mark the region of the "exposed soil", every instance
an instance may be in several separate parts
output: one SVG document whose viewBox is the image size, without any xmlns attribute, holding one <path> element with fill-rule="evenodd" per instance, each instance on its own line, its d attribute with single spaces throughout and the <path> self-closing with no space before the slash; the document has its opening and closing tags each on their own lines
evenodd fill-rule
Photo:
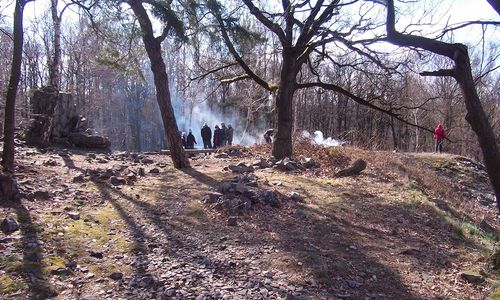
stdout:
<svg viewBox="0 0 500 300">
<path fill-rule="evenodd" d="M 174 170 L 169 158 L 163 155 L 94 154 L 56 149 L 42 153 L 32 148 L 19 148 L 17 178 L 23 196 L 20 201 L 1 203 L 0 217 L 13 216 L 22 228 L 9 235 L 0 234 L 0 297 L 7 299 L 44 298 L 67 299 L 484 299 L 499 294 L 500 276 L 492 264 L 492 255 L 498 247 L 499 220 L 483 167 L 469 160 L 452 155 L 412 154 L 367 151 L 348 148 L 325 150 L 301 145 L 296 153 L 314 157 L 321 165 L 320 169 L 301 172 L 283 172 L 271 168 L 255 170 L 259 188 L 273 190 L 285 196 L 278 207 L 259 205 L 246 214 L 237 216 L 237 226 L 228 226 L 228 215 L 201 201 L 208 191 L 219 189 L 220 182 L 235 175 L 222 169 L 229 164 L 267 156 L 265 145 L 252 149 L 236 148 L 228 158 L 195 157 L 189 170 Z M 333 173 L 359 157 L 368 162 L 368 168 L 357 177 L 333 178 Z M 462 272 L 476 274 L 486 281 L 479 284 L 469 283 L 461 277 Z M 303 202 L 286 200 L 293 190 L 304 198 Z"/>
</svg>

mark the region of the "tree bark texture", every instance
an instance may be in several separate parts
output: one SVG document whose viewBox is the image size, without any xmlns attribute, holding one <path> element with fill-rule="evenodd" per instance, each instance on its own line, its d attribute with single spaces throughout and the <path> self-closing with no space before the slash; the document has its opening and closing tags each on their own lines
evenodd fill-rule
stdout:
<svg viewBox="0 0 500 300">
<path fill-rule="evenodd" d="M 49 83 L 54 89 L 59 90 L 60 82 L 60 75 L 61 53 L 61 19 L 58 14 L 57 4 L 58 6 L 58 0 L 51 0 L 51 14 L 54 28 L 53 47 L 53 53 L 51 58 L 49 58 Z"/>
<path fill-rule="evenodd" d="M 495 193 L 497 202 L 497 207 L 500 214 L 500 155 L 494 132 L 484 111 L 476 89 L 472 73 L 469 57 L 466 46 L 462 46 L 461 51 L 456 51 L 455 60 L 456 79 L 458 82 L 463 93 L 467 112 L 466 119 L 476 134 L 482 151 L 485 166 Z"/>
<path fill-rule="evenodd" d="M 157 100 L 160 110 L 163 122 L 166 138 L 170 147 L 171 157 L 175 168 L 189 168 L 190 164 L 181 143 L 180 135 L 173 110 L 169 88 L 168 76 L 166 72 L 166 68 L 161 51 L 161 41 L 154 37 L 152 25 L 148 15 L 141 2 L 132 0 L 127 2 L 131 7 L 138 20 L 142 30 L 142 38 L 150 61 L 155 83 Z"/>
<path fill-rule="evenodd" d="M 293 98 L 296 87 L 296 76 L 298 67 L 296 65 L 294 56 L 288 53 L 284 53 L 284 59 L 280 77 L 280 85 L 276 96 L 275 121 L 275 130 L 272 150 L 272 154 L 275 158 L 280 159 L 287 157 L 291 157 L 293 153 L 292 135 L 293 127 Z"/>
<path fill-rule="evenodd" d="M 13 35 L 14 39 L 13 54 L 9 83 L 7 91 L 5 107 L 4 141 L 4 146 L 3 150 L 2 163 L 4 170 L 12 172 L 14 171 L 14 163 L 15 147 L 14 143 L 15 125 L 15 112 L 16 98 L 21 71 L 21 66 L 23 46 L 23 11 L 26 1 L 22 0 L 17 0 L 16 2 L 14 16 L 14 25 Z"/>
<path fill-rule="evenodd" d="M 395 26 L 395 12 L 393 0 L 388 0 L 387 27 L 387 35 L 388 41 L 397 45 L 407 47 L 416 47 L 441 55 L 445 56 L 453 60 L 455 64 L 454 68 L 450 70 L 441 70 L 434 72 L 429 72 L 425 75 L 447 76 L 451 76 L 455 78 L 459 84 L 463 93 L 466 109 L 466 119 L 477 136 L 483 156 L 485 166 L 492 186 L 496 196 L 498 212 L 500 213 L 500 155 L 494 132 L 480 101 L 476 88 L 471 68 L 469 55 L 466 46 L 462 44 L 451 44 L 419 36 L 404 34 L 397 32 Z"/>
</svg>

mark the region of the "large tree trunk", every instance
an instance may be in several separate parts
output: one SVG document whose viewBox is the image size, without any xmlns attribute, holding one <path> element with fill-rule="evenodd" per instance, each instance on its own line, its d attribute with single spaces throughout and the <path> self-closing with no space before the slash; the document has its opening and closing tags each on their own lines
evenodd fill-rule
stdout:
<svg viewBox="0 0 500 300">
<path fill-rule="evenodd" d="M 293 146 L 292 140 L 293 122 L 293 98 L 296 87 L 296 79 L 297 69 L 294 57 L 289 54 L 284 53 L 284 59 L 280 77 L 280 83 L 276 98 L 275 119 L 275 130 L 273 143 L 272 154 L 275 158 L 280 159 L 292 156 Z"/>
<path fill-rule="evenodd" d="M 170 147 L 171 157 L 175 168 L 186 168 L 190 167 L 189 161 L 182 146 L 180 136 L 173 109 L 170 96 L 168 76 L 166 72 L 166 67 L 163 59 L 161 55 L 161 40 L 154 37 L 152 25 L 148 15 L 141 2 L 132 0 L 128 2 L 137 17 L 143 33 L 142 38 L 150 61 L 155 83 L 156 91 L 156 96 L 159 106 L 162 118 L 167 141 Z"/>
<path fill-rule="evenodd" d="M 498 212 L 500 212 L 500 156 L 498 146 L 496 142 L 495 135 L 483 108 L 476 89 L 472 73 L 469 57 L 466 46 L 462 46 L 462 51 L 456 51 L 455 60 L 456 79 L 461 87 L 464 97 L 467 113 L 465 118 L 476 134 L 482 151 L 484 163 L 492 185 L 496 195 Z"/>
<path fill-rule="evenodd" d="M 23 0 L 17 0 L 16 3 L 14 15 L 14 26 L 13 35 L 14 39 L 13 56 L 10 78 L 6 97 L 5 112 L 4 137 L 4 143 L 2 161 L 2 165 L 5 170 L 13 172 L 14 170 L 14 161 L 15 147 L 14 143 L 15 125 L 15 112 L 16 98 L 21 71 L 21 65 L 23 46 L 23 10 L 26 2 Z"/>
</svg>

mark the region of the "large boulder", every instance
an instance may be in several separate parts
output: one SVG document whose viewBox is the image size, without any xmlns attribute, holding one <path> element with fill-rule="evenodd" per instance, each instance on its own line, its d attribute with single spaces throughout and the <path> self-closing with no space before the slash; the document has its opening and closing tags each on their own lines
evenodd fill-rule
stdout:
<svg viewBox="0 0 500 300">
<path fill-rule="evenodd" d="M 94 135 L 90 135 L 83 133 L 72 133 L 68 136 L 71 143 L 80 148 L 95 149 L 110 149 L 111 143 L 109 139 L 105 137 L 101 136 Z"/>
<path fill-rule="evenodd" d="M 10 234 L 19 229 L 19 226 L 15 219 L 8 217 L 3 220 L 0 225 L 0 230 L 5 234 Z"/>
</svg>

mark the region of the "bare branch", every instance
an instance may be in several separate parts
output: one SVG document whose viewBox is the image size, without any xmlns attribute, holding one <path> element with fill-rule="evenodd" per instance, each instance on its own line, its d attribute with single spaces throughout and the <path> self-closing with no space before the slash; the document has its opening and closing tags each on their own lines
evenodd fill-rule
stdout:
<svg viewBox="0 0 500 300">
<path fill-rule="evenodd" d="M 273 92 L 277 89 L 253 72 L 236 50 L 229 36 L 225 27 L 224 22 L 221 15 L 219 10 L 212 9 L 212 13 L 216 19 L 219 24 L 219 27 L 224 41 L 229 51 L 244 71 L 258 84 L 262 87 L 269 91 Z M 249 0 L 244 0 L 247 1 Z"/>
<path fill-rule="evenodd" d="M 448 77 L 455 77 L 456 73 L 455 70 L 451 69 L 439 69 L 441 70 L 431 71 L 426 71 L 419 73 L 422 76 L 431 76 Z"/>
<path fill-rule="evenodd" d="M 230 78 L 220 80 L 220 82 L 224 84 L 228 84 L 243 80 L 248 79 L 250 79 L 250 76 L 247 74 L 243 74 Z"/>
<path fill-rule="evenodd" d="M 251 0 L 242 0 L 249 9 L 250 9 L 250 13 L 256 17 L 260 22 L 277 35 L 283 45 L 287 44 L 286 43 L 285 33 L 279 25 L 266 18 L 261 10 L 255 6 Z"/>
<path fill-rule="evenodd" d="M 422 109 L 424 105 L 431 101 L 441 98 L 439 97 L 433 97 L 426 99 L 424 102 L 416 106 L 407 106 L 403 105 L 398 107 L 394 107 L 393 110 L 398 110 L 405 109 L 409 110 Z"/>
<path fill-rule="evenodd" d="M 0 28 L 0 32 L 6 35 L 10 40 L 14 41 L 12 34 L 5 30 L 6 29 Z"/>
<path fill-rule="evenodd" d="M 230 63 L 232 64 L 225 65 L 208 71 L 196 77 L 192 78 L 190 78 L 190 81 L 199 80 L 199 81 L 207 77 L 208 75 L 213 74 L 224 69 L 237 65 L 239 64 L 237 63 Z"/>
<path fill-rule="evenodd" d="M 500 22 L 496 21 L 471 21 L 458 25 L 454 27 L 450 27 L 443 30 L 442 33 L 436 38 L 440 38 L 442 37 L 447 33 L 456 30 L 460 29 L 473 25 L 493 25 L 497 26 L 500 25 Z"/>
<path fill-rule="evenodd" d="M 406 124 L 434 134 L 434 130 L 426 128 L 408 121 L 404 119 L 396 113 L 391 109 L 385 109 L 375 105 L 372 103 L 360 97 L 355 95 L 339 86 L 333 84 L 320 82 L 313 82 L 307 83 L 298 84 L 298 89 L 303 88 L 318 87 L 336 92 L 344 95 L 356 102 L 362 105 L 381 112 L 394 118 Z"/>
</svg>

